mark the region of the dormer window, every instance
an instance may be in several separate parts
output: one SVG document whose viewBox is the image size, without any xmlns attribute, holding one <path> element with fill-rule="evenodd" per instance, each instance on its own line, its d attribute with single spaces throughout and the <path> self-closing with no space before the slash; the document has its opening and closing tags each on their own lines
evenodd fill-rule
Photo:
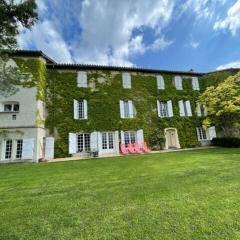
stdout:
<svg viewBox="0 0 240 240">
<path fill-rule="evenodd" d="M 19 104 L 20 103 L 5 103 L 4 106 L 3 111 L 6 112 L 19 112 L 20 107 Z"/>
</svg>

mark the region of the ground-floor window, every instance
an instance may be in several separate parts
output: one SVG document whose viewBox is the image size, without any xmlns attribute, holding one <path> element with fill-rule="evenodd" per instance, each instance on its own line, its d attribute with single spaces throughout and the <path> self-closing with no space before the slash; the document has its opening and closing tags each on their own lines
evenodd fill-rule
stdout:
<svg viewBox="0 0 240 240">
<path fill-rule="evenodd" d="M 207 135 L 205 129 L 202 127 L 198 127 L 197 130 L 198 139 L 199 141 L 203 140 L 207 140 Z"/>
<path fill-rule="evenodd" d="M 17 142 L 16 146 L 17 144 L 16 149 L 16 159 L 21 159 L 22 157 L 23 144 L 23 140 L 22 139 L 18 140 L 17 140 L 16 144 Z"/>
<path fill-rule="evenodd" d="M 126 146 L 130 143 L 136 143 L 136 132 L 134 131 L 125 131 L 124 134 L 124 142 Z"/>
<path fill-rule="evenodd" d="M 77 152 L 86 152 L 90 151 L 90 134 L 86 133 L 80 133 L 82 134 L 78 134 L 77 137 Z"/>
<path fill-rule="evenodd" d="M 11 140 L 6 140 L 5 155 L 5 159 L 11 159 L 12 157 L 13 143 L 13 141 Z"/>
<path fill-rule="evenodd" d="M 106 150 L 107 149 L 113 149 L 114 147 L 113 133 L 111 132 L 105 132 L 103 133 L 102 134 L 102 149 Z"/>
</svg>

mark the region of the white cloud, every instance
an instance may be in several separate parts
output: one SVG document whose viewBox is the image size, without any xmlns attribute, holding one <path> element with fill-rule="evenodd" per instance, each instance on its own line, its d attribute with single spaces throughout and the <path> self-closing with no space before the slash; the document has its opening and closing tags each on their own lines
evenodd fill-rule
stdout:
<svg viewBox="0 0 240 240">
<path fill-rule="evenodd" d="M 214 27 L 215 30 L 224 29 L 228 29 L 234 36 L 237 32 L 237 31 L 240 27 L 240 0 L 237 0 L 229 9 L 227 12 L 227 16 L 225 19 L 221 19 L 215 22 Z"/>
<path fill-rule="evenodd" d="M 155 1 L 157 0 L 136 0 L 130 4 L 128 0 L 115 1 L 109 0 L 85 0 L 82 4 L 82 9 L 79 20 L 82 29 L 82 33 L 78 41 L 75 42 L 74 49 L 77 49 L 74 53 L 74 57 L 78 62 L 99 63 L 103 64 L 132 65 L 132 64 L 129 60 L 133 54 L 142 54 L 147 51 L 152 50 L 162 49 L 168 46 L 167 41 L 163 41 L 164 37 L 162 30 L 167 26 L 171 19 L 174 4 L 173 1 L 167 0 Z M 143 42 L 144 36 L 140 29 L 147 28 L 155 32 L 155 37 L 154 42 L 147 44 Z M 140 30 L 141 34 L 134 34 L 135 30 Z"/>
<path fill-rule="evenodd" d="M 219 66 L 215 69 L 219 70 L 231 68 L 240 68 L 240 61 L 233 61 L 235 62 L 232 62 L 222 65 Z"/>
<path fill-rule="evenodd" d="M 18 41 L 20 48 L 24 49 L 28 49 L 30 45 L 31 47 L 33 44 L 36 48 L 45 52 L 51 57 L 57 61 L 62 62 L 72 62 L 72 59 L 69 48 L 60 35 L 56 30 L 52 24 L 52 23 L 46 20 L 45 21 L 38 23 L 30 30 L 21 30 L 21 34 L 19 36 Z"/>
<path fill-rule="evenodd" d="M 199 47 L 200 43 L 201 42 L 191 41 L 189 44 L 191 47 L 195 49 Z"/>
</svg>

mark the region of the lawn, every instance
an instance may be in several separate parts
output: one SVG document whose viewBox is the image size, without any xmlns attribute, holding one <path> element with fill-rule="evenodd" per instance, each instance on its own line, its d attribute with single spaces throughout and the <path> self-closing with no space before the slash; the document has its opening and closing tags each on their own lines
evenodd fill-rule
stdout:
<svg viewBox="0 0 240 240">
<path fill-rule="evenodd" d="M 69 239 L 122 239 L 135 240 L 160 239 L 179 240 L 194 239 L 240 239 L 240 149 L 210 149 L 192 151 L 110 158 L 56 163 L 0 165 L 0 239 Z"/>
</svg>

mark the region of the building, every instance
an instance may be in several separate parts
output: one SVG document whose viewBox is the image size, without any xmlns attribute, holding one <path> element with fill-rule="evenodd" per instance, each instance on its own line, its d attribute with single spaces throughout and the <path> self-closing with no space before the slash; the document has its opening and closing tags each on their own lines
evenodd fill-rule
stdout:
<svg viewBox="0 0 240 240">
<path fill-rule="evenodd" d="M 10 58 L 7 63 L 10 66 L 16 66 L 22 72 L 30 73 L 29 79 L 20 86 L 15 86 L 18 90 L 15 94 L 8 96 L 0 95 L 0 162 L 32 161 L 37 162 L 41 159 L 50 159 L 56 157 L 78 156 L 83 157 L 94 152 L 101 156 L 112 154 L 119 154 L 119 144 L 126 144 L 136 142 L 147 142 L 153 149 L 156 148 L 154 139 L 162 139 L 164 148 L 183 148 L 209 144 L 210 140 L 217 135 L 214 125 L 206 130 L 200 124 L 207 113 L 206 109 L 197 103 L 197 99 L 201 91 L 213 83 L 207 78 L 208 74 L 189 72 L 123 67 L 71 64 L 58 64 L 40 51 L 29 51 L 19 50 L 10 54 Z M 217 74 L 218 79 L 222 74 Z"/>
</svg>

